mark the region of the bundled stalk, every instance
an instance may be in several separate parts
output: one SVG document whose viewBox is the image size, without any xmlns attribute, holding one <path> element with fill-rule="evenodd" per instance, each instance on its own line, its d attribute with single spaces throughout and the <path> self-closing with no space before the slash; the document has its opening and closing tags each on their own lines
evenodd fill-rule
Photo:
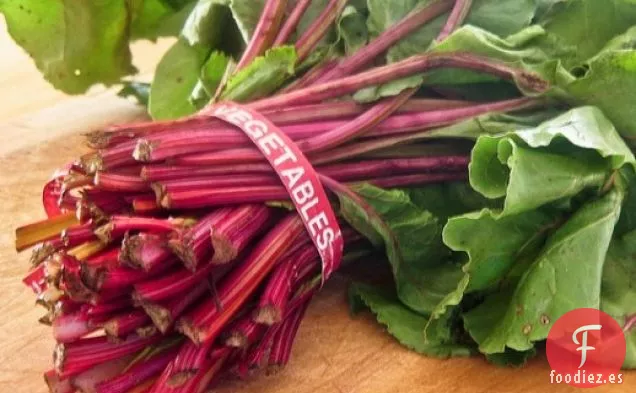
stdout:
<svg viewBox="0 0 636 393">
<path fill-rule="evenodd" d="M 56 340 L 55 369 L 45 374 L 52 391 L 66 391 L 81 384 L 82 391 L 111 392 L 203 392 L 223 374 L 236 373 L 243 376 L 249 371 L 266 365 L 271 372 L 289 363 L 292 345 L 310 301 L 327 275 L 324 252 L 316 244 L 312 232 L 321 226 L 320 219 L 308 220 L 310 206 L 291 212 L 284 207 L 312 198 L 314 191 L 299 183 L 303 173 L 279 170 L 266 159 L 263 150 L 281 149 L 273 137 L 256 147 L 250 133 L 220 119 L 213 104 L 196 115 L 177 120 L 121 125 L 87 135 L 91 151 L 44 187 L 44 204 L 49 218 L 16 230 L 18 251 L 34 246 L 33 268 L 24 280 L 45 307 Z M 464 69 L 516 84 L 526 91 L 541 93 L 550 86 L 535 74 L 491 59 L 464 53 L 423 53 L 395 63 L 369 68 L 390 47 L 436 17 L 453 9 L 440 37 L 440 41 L 461 24 L 472 2 L 439 0 L 410 14 L 353 54 L 340 60 L 326 60 L 278 92 L 244 105 L 245 109 L 261 115 L 298 149 L 328 191 L 332 208 L 337 208 L 337 196 L 357 200 L 351 188 L 366 183 L 389 189 L 466 180 L 470 156 L 462 149 L 432 154 L 419 146 L 433 131 L 487 114 L 525 111 L 544 105 L 541 99 L 519 97 L 492 102 L 416 97 L 417 87 L 370 105 L 353 102 L 350 95 L 364 88 L 435 70 Z M 311 1 L 297 1 L 286 19 L 286 1 L 267 0 L 254 34 L 236 68 L 239 73 L 267 50 L 294 40 L 299 63 L 308 58 L 347 5 L 346 0 L 332 0 L 301 34 L 295 32 Z M 337 217 L 347 257 L 350 251 L 371 245 L 341 217 Z M 287 151 L 278 159 L 294 161 L 298 158 Z"/>
</svg>

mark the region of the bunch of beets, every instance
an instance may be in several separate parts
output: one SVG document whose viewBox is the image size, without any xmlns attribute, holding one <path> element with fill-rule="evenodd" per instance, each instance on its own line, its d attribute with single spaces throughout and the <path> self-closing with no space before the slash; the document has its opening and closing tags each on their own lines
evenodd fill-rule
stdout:
<svg viewBox="0 0 636 393">
<path fill-rule="evenodd" d="M 194 116 L 172 121 L 120 125 L 88 134 L 90 152 L 58 173 L 43 189 L 43 204 L 49 218 L 17 229 L 17 250 L 33 247 L 32 269 L 24 280 L 48 312 L 40 321 L 51 325 L 55 339 L 54 368 L 44 374 L 52 392 L 203 392 L 223 375 L 245 376 L 252 370 L 266 366 L 276 368 L 286 365 L 304 312 L 325 277 L 320 255 L 299 212 L 289 209 L 290 193 L 270 164 L 242 130 L 217 118 L 212 104 Z M 450 155 L 419 148 L 418 139 L 430 129 L 451 125 L 485 113 L 523 110 L 541 104 L 529 97 L 490 103 L 412 98 L 415 88 L 371 105 L 360 105 L 348 97 L 360 89 L 440 68 L 462 68 L 513 80 L 528 90 L 541 91 L 548 87 L 536 76 L 484 58 L 458 53 L 417 55 L 396 63 L 374 68 L 369 65 L 391 46 L 432 19 L 453 9 L 438 39 L 444 38 L 462 22 L 471 1 L 436 1 L 409 14 L 356 53 L 338 62 L 322 62 L 294 82 L 271 96 L 243 104 L 246 109 L 263 115 L 304 153 L 331 197 L 340 192 L 355 197 L 348 185 L 365 182 L 384 188 L 413 186 L 436 182 L 465 180 L 469 155 Z M 242 68 L 271 47 L 287 43 L 309 1 L 299 1 L 283 23 L 284 1 L 268 0 L 253 38 L 236 67 Z M 342 10 L 346 1 L 334 0 L 295 43 L 298 53 L 310 53 Z M 345 256 L 352 250 L 369 247 L 364 238 L 339 218 Z"/>
</svg>

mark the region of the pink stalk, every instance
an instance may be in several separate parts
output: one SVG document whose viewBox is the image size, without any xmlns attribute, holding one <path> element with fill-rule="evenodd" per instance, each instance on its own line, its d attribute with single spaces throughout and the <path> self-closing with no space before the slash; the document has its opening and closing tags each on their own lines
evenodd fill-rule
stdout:
<svg viewBox="0 0 636 393">
<path fill-rule="evenodd" d="M 263 205 L 256 205 L 246 204 L 236 208 L 233 212 L 224 219 L 210 227 L 210 236 L 211 242 L 214 252 L 211 263 L 216 264 L 225 264 L 236 259 L 246 248 L 254 238 L 269 228 L 268 223 L 273 221 L 275 217 L 271 209 Z"/>
<path fill-rule="evenodd" d="M 214 250 L 209 239 L 210 230 L 224 221 L 230 219 L 238 210 L 231 208 L 222 208 L 212 212 L 203 218 L 188 231 L 170 240 L 169 245 L 173 253 L 176 254 L 183 263 L 189 270 L 194 271 L 198 265 L 211 256 Z"/>
<path fill-rule="evenodd" d="M 359 50 L 354 54 L 348 57 L 318 80 L 318 84 L 351 75 L 359 71 L 399 41 L 412 33 L 427 23 L 451 9 L 452 5 L 452 0 L 438 0 L 428 4 L 424 7 L 413 11 L 400 21 L 387 29 L 377 37 L 364 47 Z"/>
<path fill-rule="evenodd" d="M 365 133 L 382 121 L 388 117 L 401 106 L 410 98 L 410 94 L 400 94 L 399 96 L 386 99 L 375 105 L 365 112 L 353 120 L 329 132 L 301 141 L 297 143 L 298 147 L 305 153 L 314 153 L 334 147 Z"/>
<path fill-rule="evenodd" d="M 170 391 L 177 388 L 187 382 L 193 375 L 198 368 L 204 363 L 210 349 L 210 345 L 198 346 L 186 340 L 181 346 L 177 354 L 165 368 L 158 379 L 154 384 L 150 392 L 155 393 L 166 391 Z"/>
<path fill-rule="evenodd" d="M 121 314 L 107 321 L 104 325 L 104 330 L 107 335 L 111 337 L 124 338 L 138 331 L 152 323 L 150 318 L 143 310 L 136 310 Z"/>
<path fill-rule="evenodd" d="M 264 54 L 267 49 L 270 48 L 276 39 L 280 24 L 285 14 L 287 0 L 267 0 L 265 4 L 259 20 L 252 37 L 249 43 L 236 67 L 236 73 L 252 62 L 255 58 Z"/>
<path fill-rule="evenodd" d="M 201 282 L 207 279 L 215 266 L 211 263 L 206 264 L 198 267 L 195 272 L 185 269 L 180 269 L 177 271 L 158 278 L 153 280 L 137 283 L 134 287 L 133 297 L 138 303 L 149 302 L 157 302 L 176 297 Z"/>
<path fill-rule="evenodd" d="M 150 317 L 157 328 L 164 334 L 170 330 L 174 323 L 183 313 L 187 309 L 197 301 L 205 294 L 211 293 L 211 285 L 207 282 L 200 282 L 190 290 L 162 304 L 158 303 L 142 302 L 141 304 L 145 311 Z"/>
<path fill-rule="evenodd" d="M 90 306 L 86 311 L 87 316 L 94 317 L 112 314 L 119 311 L 132 307 L 132 302 L 130 298 L 126 297 L 122 297 L 115 300 L 110 301 L 106 303 L 103 303 Z"/>
<path fill-rule="evenodd" d="M 395 115 L 375 123 L 373 116 L 377 116 L 379 112 L 393 108 L 409 95 L 411 90 L 404 92 L 397 97 L 376 105 L 364 114 L 352 121 L 332 122 L 336 124 L 324 124 L 318 123 L 310 126 L 321 130 L 336 127 L 332 131 L 320 134 L 312 138 L 298 142 L 299 147 L 306 153 L 310 153 L 327 148 L 336 148 L 321 154 L 317 163 L 327 162 L 324 155 L 334 155 L 340 148 L 343 152 L 350 151 L 349 147 L 341 147 L 337 146 L 367 130 L 366 137 L 389 137 L 393 135 L 399 135 L 406 141 L 421 138 L 420 131 L 447 125 L 487 113 L 494 112 L 512 112 L 531 108 L 541 105 L 541 101 L 528 98 L 520 98 L 491 103 L 448 109 L 444 109 L 426 112 L 418 112 Z M 215 152 L 194 154 L 177 158 L 175 162 L 184 165 L 224 165 L 237 162 L 260 162 L 264 161 L 262 154 L 255 148 L 238 148 Z M 370 143 L 379 143 L 383 146 L 390 146 L 396 143 L 389 139 L 374 141 Z M 287 127 L 288 131 L 297 128 L 301 132 L 306 132 L 305 125 Z M 373 125 L 377 125 L 374 129 L 368 130 Z"/>
<path fill-rule="evenodd" d="M 436 53 L 432 54 L 415 55 L 402 61 L 371 69 L 355 75 L 341 78 L 318 84 L 302 89 L 260 100 L 250 104 L 251 108 L 256 110 L 281 108 L 292 105 L 313 103 L 349 94 L 366 87 L 384 83 L 415 74 L 441 68 L 454 68 L 465 69 L 485 73 L 508 80 L 514 80 L 526 89 L 541 92 L 548 88 L 548 83 L 535 74 L 481 57 L 464 53 Z"/>
<path fill-rule="evenodd" d="M 206 391 L 215 378 L 219 376 L 220 372 L 223 371 L 223 367 L 228 359 L 233 355 L 232 351 L 228 348 L 219 348 L 214 350 L 196 370 L 192 378 L 191 378 L 176 390 L 174 393 L 202 393 Z"/>
<path fill-rule="evenodd" d="M 347 0 L 330 0 L 323 11 L 313 23 L 296 42 L 296 49 L 298 57 L 298 63 L 300 63 L 313 51 L 320 41 L 325 35 L 332 24 L 338 17 L 347 4 Z"/>
<path fill-rule="evenodd" d="M 277 35 L 274 41 L 273 45 L 274 47 L 284 45 L 289 39 L 296 29 L 302 17 L 307 9 L 310 5 L 312 0 L 298 0 L 294 6 L 291 12 L 286 18 L 284 23 Z"/>
<path fill-rule="evenodd" d="M 92 288 L 101 292 L 106 291 L 113 291 L 117 293 L 130 288 L 135 284 L 157 276 L 167 271 L 175 264 L 176 260 L 171 260 L 171 262 L 161 265 L 150 271 L 139 270 L 126 267 L 120 267 L 112 269 L 102 269 L 98 270 L 93 274 L 85 274 L 83 278 L 87 285 Z"/>
<path fill-rule="evenodd" d="M 123 373 L 111 379 L 99 383 L 96 387 L 96 393 L 126 393 L 142 383 L 160 374 L 175 357 L 178 352 L 178 348 L 171 348 L 160 353 L 148 359 L 138 363 Z"/>
<path fill-rule="evenodd" d="M 121 192 L 143 192 L 149 190 L 149 185 L 142 179 L 139 176 L 118 174 L 98 171 L 94 177 L 94 183 L 96 187 L 102 190 Z"/>
<path fill-rule="evenodd" d="M 204 208 L 212 206 L 219 206 L 231 204 L 246 203 L 254 203 L 279 200 L 287 200 L 289 196 L 286 190 L 283 186 L 258 186 L 254 187 L 235 187 L 219 189 L 211 189 L 187 191 L 171 192 L 166 193 L 161 202 L 163 207 L 169 209 L 183 209 Z"/>
<path fill-rule="evenodd" d="M 84 313 L 79 312 L 74 314 L 66 315 L 62 315 L 55 318 L 52 325 L 53 329 L 53 336 L 57 343 L 69 343 L 77 340 L 89 333 L 97 329 L 98 327 L 90 323 L 90 317 Z"/>
<path fill-rule="evenodd" d="M 242 359 L 238 365 L 238 373 L 241 378 L 245 378 L 250 371 L 261 367 L 265 360 L 265 357 L 270 349 L 275 338 L 281 326 L 280 324 L 269 327 L 259 342 L 249 350 L 246 356 Z"/>
<path fill-rule="evenodd" d="M 253 314 L 254 320 L 258 323 L 268 325 L 272 325 L 281 322 L 285 314 L 292 292 L 293 286 L 297 279 L 298 272 L 301 267 L 307 265 L 312 265 L 315 260 L 319 258 L 318 252 L 313 245 L 309 245 L 280 263 L 271 275 L 262 293 L 257 307 Z"/>
<path fill-rule="evenodd" d="M 375 131 L 369 134 L 369 136 L 378 137 L 399 134 L 445 126 L 491 112 L 511 112 L 534 108 L 541 105 L 541 101 L 525 97 L 491 103 L 481 104 L 460 108 L 444 109 L 435 111 L 405 114 L 393 116 L 380 123 Z"/>
<path fill-rule="evenodd" d="M 370 179 L 369 183 L 381 188 L 390 188 L 437 183 L 467 180 L 468 175 L 466 172 L 459 172 L 455 173 L 435 173 L 427 174 L 395 176 L 391 177 L 374 179 Z"/>
<path fill-rule="evenodd" d="M 360 104 L 353 101 L 338 101 L 332 102 L 297 105 L 271 110 L 264 110 L 263 113 L 273 122 L 277 125 L 283 127 L 292 124 L 309 123 L 352 118 L 357 116 L 369 109 L 369 105 Z M 474 105 L 474 103 L 468 101 L 424 98 L 415 98 L 409 100 L 398 109 L 396 113 L 404 113 L 430 111 L 441 109 L 449 109 Z"/>
<path fill-rule="evenodd" d="M 90 241 L 97 240 L 97 239 L 93 232 L 93 227 L 92 223 L 87 223 L 79 226 L 71 227 L 62 231 L 61 236 L 61 240 L 66 248 L 71 248 L 79 245 L 86 242 Z"/>
<path fill-rule="evenodd" d="M 276 371 L 286 365 L 290 358 L 292 347 L 303 317 L 309 304 L 309 301 L 301 306 L 287 317 L 276 334 L 273 339 L 269 357 L 268 365 L 271 371 Z"/>
<path fill-rule="evenodd" d="M 62 267 L 62 277 L 61 281 L 63 284 L 62 288 L 64 291 L 72 300 L 80 302 L 89 302 L 95 298 L 96 294 L 90 286 L 85 283 L 83 274 L 82 273 L 82 266 L 78 260 L 69 255 L 60 255 L 60 259 Z"/>
<path fill-rule="evenodd" d="M 348 163 L 340 164 L 332 164 L 317 168 L 321 174 L 342 181 L 358 181 L 371 178 L 399 176 L 405 174 L 416 174 L 424 172 L 453 172 L 466 170 L 469 162 L 470 158 L 466 156 L 442 156 L 438 157 L 405 158 L 380 160 L 367 160 L 353 165 Z"/>
<path fill-rule="evenodd" d="M 203 189 L 169 192 L 165 194 L 162 200 L 162 206 L 168 209 L 190 209 L 203 208 L 215 206 L 232 205 L 248 203 L 261 203 L 271 201 L 289 200 L 289 194 L 283 186 L 246 186 L 244 187 L 235 187 L 214 189 Z M 360 179 L 351 182 L 369 182 L 375 184 L 398 184 L 403 186 L 415 184 L 423 184 L 429 182 L 436 182 L 446 179 L 454 179 L 465 178 L 466 174 L 458 168 L 450 172 L 430 173 L 418 175 L 410 174 L 380 177 L 373 177 L 366 179 Z M 441 157 L 438 162 L 443 162 L 447 157 Z"/>
<path fill-rule="evenodd" d="M 189 177 L 209 177 L 223 175 L 238 175 L 260 173 L 272 173 L 271 165 L 264 163 L 262 164 L 255 164 L 235 165 L 208 167 L 196 167 L 161 165 L 156 165 L 145 167 L 142 171 L 142 175 L 147 181 L 158 182 L 172 180 L 177 180 Z"/>
<path fill-rule="evenodd" d="M 239 187 L 247 184 L 257 186 L 268 186 L 280 184 L 280 179 L 272 174 L 261 175 L 257 174 L 251 175 L 247 174 L 230 176 L 214 176 L 198 178 L 186 178 L 178 180 L 170 180 L 152 184 L 159 202 L 166 193 L 210 188 L 218 188 Z"/>
<path fill-rule="evenodd" d="M 119 259 L 122 264 L 126 265 L 146 271 L 150 271 L 165 264 L 169 264 L 174 257 L 169 248 L 165 237 L 157 234 L 147 233 L 141 233 L 136 235 L 126 236 L 122 242 Z"/>
<path fill-rule="evenodd" d="M 258 307 L 253 314 L 253 318 L 256 323 L 270 326 L 280 322 L 291 293 L 292 287 L 292 283 L 295 273 L 296 265 L 293 260 L 289 259 L 284 261 L 274 270 L 267 283 L 263 293 L 260 298 Z"/>
<path fill-rule="evenodd" d="M 71 385 L 70 379 L 66 378 L 62 379 L 57 373 L 55 369 L 51 369 L 44 373 L 44 378 L 47 385 L 50 393 L 72 393 L 76 390 Z"/>
<path fill-rule="evenodd" d="M 129 231 L 145 231 L 155 233 L 165 233 L 174 230 L 176 226 L 174 220 L 167 220 L 151 218 L 124 216 L 116 215 L 111 217 L 109 222 L 95 230 L 95 234 L 102 242 L 109 243 L 113 240 L 117 240 L 123 237 Z"/>
<path fill-rule="evenodd" d="M 94 393 L 98 384 L 104 381 L 112 378 L 118 375 L 125 369 L 132 359 L 132 356 L 126 356 L 121 358 L 99 364 L 92 368 L 70 378 L 71 384 L 78 392 L 87 393 Z"/>
<path fill-rule="evenodd" d="M 208 299 L 194 310 L 180 319 L 178 329 L 189 337 L 194 343 L 205 343 L 213 341 L 219 334 L 227 323 L 254 292 L 258 286 L 272 269 L 281 256 L 304 230 L 302 223 L 296 215 L 289 215 L 274 227 L 254 248 L 245 261 L 229 273 L 218 288 L 218 300 Z"/>
<path fill-rule="evenodd" d="M 246 315 L 240 318 L 231 325 L 226 334 L 225 345 L 235 348 L 247 349 L 248 348 L 261 337 L 267 328 L 267 326 L 254 321 L 249 312 Z"/>
<path fill-rule="evenodd" d="M 221 150 L 232 147 L 239 141 L 245 140 L 246 137 L 236 132 L 236 130 L 219 127 L 200 130 L 193 130 L 175 131 L 161 135 L 154 135 L 144 139 L 138 139 L 136 148 L 133 154 L 135 160 L 146 163 L 155 162 L 160 162 L 168 158 L 176 156 L 195 152 Z"/>
<path fill-rule="evenodd" d="M 104 336 L 81 339 L 72 343 L 66 344 L 58 344 L 55 349 L 54 356 L 54 361 L 57 373 L 63 378 L 71 377 L 91 368 L 98 364 L 117 359 L 134 353 L 162 339 L 163 338 L 159 335 L 146 338 L 132 336 L 123 341 L 115 343 L 111 342 Z"/>
<path fill-rule="evenodd" d="M 153 196 L 142 197 L 134 198 L 131 203 L 133 208 L 134 212 L 140 214 L 153 214 L 161 211 L 161 207 L 156 203 L 156 198 Z"/>
<path fill-rule="evenodd" d="M 436 39 L 437 42 L 443 41 L 447 37 L 461 25 L 465 19 L 469 12 L 472 5 L 472 0 L 456 0 L 455 4 L 449 17 L 446 23 L 439 34 Z"/>
</svg>

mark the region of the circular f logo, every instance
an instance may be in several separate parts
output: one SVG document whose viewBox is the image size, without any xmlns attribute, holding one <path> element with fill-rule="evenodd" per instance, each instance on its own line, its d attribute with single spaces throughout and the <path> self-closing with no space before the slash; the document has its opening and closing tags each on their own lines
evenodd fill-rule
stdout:
<svg viewBox="0 0 636 393">
<path fill-rule="evenodd" d="M 571 311 L 565 314 L 555 322 L 549 333 L 546 344 L 546 352 L 552 371 L 550 378 L 552 383 L 565 383 L 579 387 L 593 387 L 611 383 L 622 383 L 622 375 L 620 369 L 625 359 L 626 345 L 624 333 L 620 326 L 612 317 L 605 313 L 595 309 L 584 308 Z"/>
<path fill-rule="evenodd" d="M 575 330 L 572 336 L 572 341 L 576 344 L 581 344 L 581 346 L 577 348 L 577 351 L 581 351 L 581 362 L 578 368 L 582 368 L 584 366 L 587 359 L 587 351 L 596 349 L 592 346 L 588 346 L 588 331 L 593 330 L 601 330 L 602 326 L 598 324 L 594 325 L 588 325 L 582 326 Z M 579 341 L 577 336 L 580 332 L 582 337 L 581 343 Z"/>
</svg>

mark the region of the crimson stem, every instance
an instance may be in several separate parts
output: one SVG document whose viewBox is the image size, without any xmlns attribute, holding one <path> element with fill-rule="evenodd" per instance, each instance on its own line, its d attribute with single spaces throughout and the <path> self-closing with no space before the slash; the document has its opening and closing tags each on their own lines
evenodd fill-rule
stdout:
<svg viewBox="0 0 636 393">
<path fill-rule="evenodd" d="M 436 39 L 438 42 L 443 40 L 447 37 L 462 24 L 469 12 L 471 8 L 472 4 L 472 0 L 456 0 L 453 8 L 446 23 L 443 27 L 441 31 L 438 35 Z"/>
<path fill-rule="evenodd" d="M 430 21 L 451 9 L 452 5 L 452 0 L 438 0 L 430 3 L 419 9 L 414 10 L 403 19 L 390 27 L 384 31 L 376 38 L 364 47 L 345 59 L 318 80 L 319 83 L 341 78 L 345 76 L 351 75 L 363 68 L 402 39 L 423 26 Z"/>
<path fill-rule="evenodd" d="M 159 375 L 164 369 L 174 358 L 177 354 L 179 348 L 171 348 L 136 364 L 121 374 L 111 379 L 102 382 L 97 385 L 95 391 L 97 393 L 126 393 L 137 386 L 155 376 Z"/>
<path fill-rule="evenodd" d="M 349 94 L 369 86 L 385 83 L 414 74 L 441 68 L 457 68 L 486 73 L 507 80 L 515 80 L 521 87 L 531 91 L 542 92 L 548 88 L 548 83 L 537 75 L 487 58 L 465 53 L 435 53 L 429 54 L 415 55 L 404 60 L 383 66 L 377 67 L 355 75 L 329 81 L 287 93 L 260 100 L 250 104 L 251 108 L 256 110 L 281 108 L 286 106 L 313 103 Z"/>
<path fill-rule="evenodd" d="M 338 18 L 347 3 L 347 0 L 329 0 L 323 11 L 318 17 L 300 37 L 296 43 L 296 50 L 299 63 L 306 59 L 306 58 L 325 35 L 334 21 Z"/>
<path fill-rule="evenodd" d="M 260 18 L 257 24 L 252 37 L 241 57 L 236 67 L 236 72 L 240 71 L 257 57 L 263 54 L 275 41 L 278 35 L 280 25 L 286 11 L 287 0 L 267 0 L 262 11 Z"/>
<path fill-rule="evenodd" d="M 205 343 L 213 341 L 219 334 L 225 325 L 245 302 L 273 268 L 281 256 L 304 230 L 301 220 L 296 215 L 289 215 L 274 227 L 254 248 L 244 262 L 231 271 L 221 284 L 218 291 L 218 300 L 208 299 L 191 312 L 182 317 L 178 325 L 178 329 L 196 343 Z"/>
<path fill-rule="evenodd" d="M 280 46 L 285 44 L 296 29 L 299 23 L 305 12 L 310 5 L 312 0 L 297 0 L 292 10 L 286 19 L 276 37 L 274 41 L 273 46 Z"/>
<path fill-rule="evenodd" d="M 161 335 L 156 335 L 147 338 L 132 336 L 120 342 L 111 342 L 104 336 L 81 339 L 72 343 L 57 345 L 54 352 L 54 361 L 57 373 L 63 378 L 76 375 L 98 364 L 106 362 L 132 354 L 162 339 Z"/>
<path fill-rule="evenodd" d="M 182 233 L 172 238 L 169 242 L 169 246 L 173 253 L 178 256 L 188 270 L 194 271 L 200 263 L 208 259 L 215 251 L 209 238 L 210 230 L 224 221 L 231 218 L 237 211 L 237 209 L 229 208 L 222 208 L 214 211 L 204 217 L 189 230 Z"/>
</svg>

